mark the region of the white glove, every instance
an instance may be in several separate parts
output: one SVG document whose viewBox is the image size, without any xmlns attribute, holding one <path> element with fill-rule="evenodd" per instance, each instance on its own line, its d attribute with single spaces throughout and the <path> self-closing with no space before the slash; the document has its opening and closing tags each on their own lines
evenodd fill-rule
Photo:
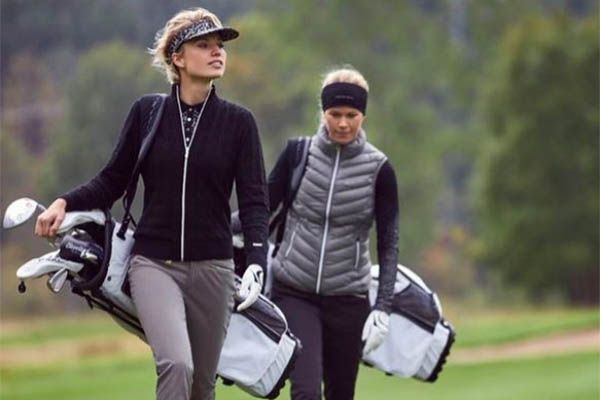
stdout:
<svg viewBox="0 0 600 400">
<path fill-rule="evenodd" d="M 263 270 L 258 264 L 250 264 L 247 268 L 243 275 L 241 283 L 236 296 L 243 301 L 238 305 L 237 310 L 239 312 L 251 306 L 258 298 L 262 289 L 263 283 Z"/>
<path fill-rule="evenodd" d="M 369 315 L 364 325 L 362 335 L 362 339 L 365 343 L 363 350 L 363 354 L 365 355 L 374 350 L 382 344 L 389 330 L 389 314 L 383 311 L 377 310 L 373 310 Z"/>
<path fill-rule="evenodd" d="M 244 247 L 244 239 L 242 234 L 236 234 L 232 236 L 232 239 L 233 247 L 239 249 L 243 249 Z"/>
</svg>

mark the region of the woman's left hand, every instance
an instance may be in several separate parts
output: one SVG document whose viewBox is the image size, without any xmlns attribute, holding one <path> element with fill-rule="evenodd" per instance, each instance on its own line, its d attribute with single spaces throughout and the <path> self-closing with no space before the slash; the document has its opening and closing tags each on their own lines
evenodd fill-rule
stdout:
<svg viewBox="0 0 600 400">
<path fill-rule="evenodd" d="M 383 311 L 377 310 L 372 310 L 364 325 L 362 335 L 362 339 L 365 343 L 363 350 L 363 354 L 367 354 L 381 345 L 388 333 L 389 329 L 389 314 Z"/>
<path fill-rule="evenodd" d="M 251 306 L 258 298 L 261 292 L 264 278 L 263 269 L 257 264 L 250 264 L 247 268 L 243 275 L 241 284 L 238 291 L 237 296 L 243 300 L 237 307 L 237 311 L 239 312 Z"/>
</svg>

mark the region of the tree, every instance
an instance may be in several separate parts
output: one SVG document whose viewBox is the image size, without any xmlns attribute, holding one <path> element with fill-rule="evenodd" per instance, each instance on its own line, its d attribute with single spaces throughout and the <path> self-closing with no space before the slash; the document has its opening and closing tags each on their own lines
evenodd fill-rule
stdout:
<svg viewBox="0 0 600 400">
<path fill-rule="evenodd" d="M 493 137 L 487 157 L 482 164 L 479 178 L 482 244 L 481 258 L 491 269 L 500 273 L 508 283 L 527 287 L 535 298 L 557 291 L 574 303 L 598 303 L 599 255 L 599 118 L 598 75 L 600 60 L 598 45 L 598 18 L 591 18 L 584 22 L 562 15 L 550 18 L 532 18 L 510 30 L 504 40 L 497 58 L 486 103 L 488 125 Z"/>
<path fill-rule="evenodd" d="M 82 56 L 74 76 L 67 90 L 66 118 L 61 130 L 55 134 L 51 146 L 47 171 L 40 182 L 46 201 L 67 190 L 92 178 L 108 160 L 116 143 L 117 138 L 128 111 L 136 98 L 145 93 L 165 91 L 167 85 L 162 76 L 150 67 L 150 57 L 141 50 L 135 50 L 120 42 L 112 42 L 94 48 Z"/>
</svg>

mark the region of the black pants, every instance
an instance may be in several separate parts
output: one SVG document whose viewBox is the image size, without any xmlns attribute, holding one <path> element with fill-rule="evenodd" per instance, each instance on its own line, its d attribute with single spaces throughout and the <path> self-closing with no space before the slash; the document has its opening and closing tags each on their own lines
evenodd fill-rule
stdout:
<svg viewBox="0 0 600 400">
<path fill-rule="evenodd" d="M 364 323 L 370 311 L 370 307 L 366 294 L 362 296 L 322 296 L 298 291 L 274 282 L 272 298 L 285 314 L 291 331 L 302 341 L 302 350 L 290 375 L 291 385 L 291 399 L 296 400 L 321 400 L 321 382 L 324 382 L 325 399 L 330 400 L 350 400 L 354 398 L 355 385 L 362 349 L 361 336 Z"/>
</svg>

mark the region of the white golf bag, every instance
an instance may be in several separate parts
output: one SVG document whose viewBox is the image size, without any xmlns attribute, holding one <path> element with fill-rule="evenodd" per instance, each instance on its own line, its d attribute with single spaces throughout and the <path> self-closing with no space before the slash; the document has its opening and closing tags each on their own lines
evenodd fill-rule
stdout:
<svg viewBox="0 0 600 400">
<path fill-rule="evenodd" d="M 108 313 L 118 324 L 144 341 L 145 337 L 129 292 L 127 276 L 129 254 L 134 242 L 132 231 L 128 229 L 123 239 L 117 236 L 120 226 L 112 220 L 109 213 L 97 210 L 88 212 L 71 212 L 67 214 L 58 232 L 58 239 L 55 244 L 58 249 L 41 257 L 32 259 L 17 270 L 17 276 L 21 281 L 19 292 L 26 291 L 24 281 L 46 275 L 50 276 L 48 287 L 57 293 L 68 279 L 71 283 L 72 291 L 86 299 L 90 307 L 98 308 Z M 255 303 L 241 312 L 233 311 L 218 366 L 217 373 L 226 384 L 234 384 L 254 396 L 265 398 L 277 397 L 286 380 L 301 347 L 299 341 L 290 333 L 284 315 L 270 300 L 261 295 Z M 17 212 L 9 213 L 10 205 L 5 216 L 4 228 L 17 226 L 8 218 L 11 214 L 20 217 Z M 36 204 L 33 200 L 25 199 Z"/>
<path fill-rule="evenodd" d="M 435 382 L 448 356 L 455 339 L 455 330 L 442 316 L 442 307 L 436 294 L 431 291 L 419 276 L 403 265 L 398 265 L 388 334 L 382 345 L 362 358 L 364 363 L 388 374 L 428 382 Z M 375 302 L 378 288 L 379 266 L 374 264 L 371 269 L 371 283 L 369 291 L 369 299 L 372 307 Z M 270 244 L 268 253 L 267 276 L 265 283 L 265 293 L 270 293 L 273 283 L 271 268 L 274 246 Z M 241 257 L 244 238 L 238 233 L 234 238 L 234 244 Z"/>
<path fill-rule="evenodd" d="M 381 346 L 363 356 L 363 362 L 388 374 L 404 377 L 412 377 L 423 381 L 434 382 L 441 371 L 455 339 L 455 332 L 451 325 L 442 317 L 442 309 L 437 295 L 430 290 L 419 276 L 405 266 L 398 265 L 398 269 L 394 291 L 388 334 Z M 372 279 L 369 294 L 371 305 L 375 303 L 378 288 L 379 266 L 374 264 L 371 270 Z"/>
</svg>

